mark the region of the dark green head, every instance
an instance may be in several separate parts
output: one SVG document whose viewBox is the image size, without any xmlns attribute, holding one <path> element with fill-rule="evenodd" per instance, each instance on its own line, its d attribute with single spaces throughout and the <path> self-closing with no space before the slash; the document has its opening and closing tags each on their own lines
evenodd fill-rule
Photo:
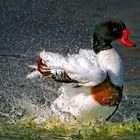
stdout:
<svg viewBox="0 0 140 140">
<path fill-rule="evenodd" d="M 134 44 L 130 44 L 130 40 L 128 44 L 128 31 L 126 28 L 126 26 L 121 20 L 117 20 L 113 19 L 112 20 L 108 20 L 100 23 L 95 26 L 95 29 L 93 37 L 94 40 L 93 47 L 96 53 L 101 52 L 99 51 L 104 50 L 112 48 L 111 42 L 114 40 L 117 40 L 122 38 L 123 36 L 123 41 L 121 40 L 120 42 L 127 46 L 129 45 L 130 46 L 135 46 Z M 127 30 L 127 33 L 126 32 L 124 33 L 125 29 L 126 30 Z M 127 41 L 127 42 L 123 42 L 126 41 Z"/>
<path fill-rule="evenodd" d="M 120 20 L 109 20 L 107 21 L 101 22 L 101 23 L 96 25 L 95 30 L 95 34 L 97 34 L 101 36 L 103 38 L 107 40 L 113 41 L 113 40 L 121 38 L 122 34 L 122 32 L 125 28 L 126 30 L 126 25 Z"/>
</svg>

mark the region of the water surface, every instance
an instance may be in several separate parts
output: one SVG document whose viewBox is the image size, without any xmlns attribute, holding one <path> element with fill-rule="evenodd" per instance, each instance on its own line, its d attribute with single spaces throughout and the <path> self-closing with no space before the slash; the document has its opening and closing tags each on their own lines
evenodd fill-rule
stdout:
<svg viewBox="0 0 140 140">
<path fill-rule="evenodd" d="M 31 81 L 26 79 L 26 76 L 28 72 L 28 65 L 36 63 L 35 62 L 36 57 L 40 51 L 45 50 L 54 52 L 58 52 L 64 55 L 77 52 L 81 48 L 85 48 L 92 49 L 92 36 L 95 24 L 107 18 L 120 18 L 126 23 L 131 32 L 131 37 L 137 45 L 137 47 L 129 49 L 116 42 L 113 43 L 116 49 L 117 49 L 125 63 L 125 80 L 123 100 L 118 110 L 111 120 L 121 121 L 125 119 L 130 119 L 137 120 L 137 118 L 140 113 L 140 63 L 140 50 L 139 46 L 140 42 L 139 38 L 140 34 L 140 26 L 139 22 L 140 4 L 139 0 L 122 0 L 124 1 L 118 0 L 114 1 L 110 0 L 68 0 L 45 0 L 47 1 L 39 0 L 24 0 L 20 1 L 16 0 L 1 0 L 0 3 L 0 43 L 0 66 L 1 64 L 0 73 L 0 117 L 9 118 L 6 120 L 14 122 L 19 119 L 26 117 L 34 117 L 43 112 L 44 113 L 52 102 L 58 95 L 57 91 L 60 85 L 52 80 L 36 79 Z"/>
</svg>

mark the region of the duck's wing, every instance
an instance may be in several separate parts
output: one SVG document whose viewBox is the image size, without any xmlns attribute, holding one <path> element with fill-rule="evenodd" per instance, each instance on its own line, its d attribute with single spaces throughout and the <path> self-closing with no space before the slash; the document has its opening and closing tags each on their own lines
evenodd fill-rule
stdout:
<svg viewBox="0 0 140 140">
<path fill-rule="evenodd" d="M 48 52 L 42 51 L 36 60 L 37 64 L 36 62 L 36 65 L 29 65 L 29 72 L 30 72 L 27 76 L 27 78 L 31 79 L 32 78 L 40 76 L 51 77 L 53 76 L 53 78 L 55 74 L 56 76 L 62 74 L 64 71 L 65 70 L 64 67 L 65 66 L 67 65 L 66 59 L 61 55 L 57 53 Z"/>
<path fill-rule="evenodd" d="M 65 82 L 73 82 L 78 84 L 76 85 L 89 86 L 93 86 L 97 85 L 102 82 L 106 78 L 107 74 L 105 70 L 101 67 L 97 60 L 96 55 L 93 51 L 89 50 L 85 50 L 81 49 L 79 52 L 79 54 L 68 55 L 67 57 L 63 57 L 62 55 L 56 53 L 46 52 L 44 51 L 40 53 L 40 55 L 38 65 L 35 71 L 33 71 L 29 76 L 28 74 L 28 78 L 36 76 L 41 74 L 42 75 L 52 77 L 56 80 L 58 81 Z"/>
<path fill-rule="evenodd" d="M 107 76 L 107 71 L 98 63 L 98 59 L 97 59 L 96 55 L 93 50 L 89 50 L 81 49 L 79 52 L 79 54 L 73 55 L 69 55 L 68 64 L 69 62 L 68 68 L 67 68 L 70 72 L 68 74 L 71 79 L 74 79 L 79 82 L 78 85 L 87 86 L 95 86 L 103 82 Z"/>
</svg>

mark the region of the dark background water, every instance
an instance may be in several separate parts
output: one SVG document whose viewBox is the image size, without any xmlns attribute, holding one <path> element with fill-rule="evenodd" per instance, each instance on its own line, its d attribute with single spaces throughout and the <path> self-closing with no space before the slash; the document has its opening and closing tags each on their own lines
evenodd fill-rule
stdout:
<svg viewBox="0 0 140 140">
<path fill-rule="evenodd" d="M 74 0 L 0 0 L 0 72 L 0 116 L 8 117 L 11 120 L 16 120 L 25 116 L 39 115 L 40 111 L 45 112 L 51 101 L 57 97 L 57 90 L 60 85 L 51 80 L 37 79 L 31 81 L 26 79 L 29 64 L 34 64 L 36 57 L 40 51 L 45 50 L 54 52 L 58 52 L 62 54 L 78 52 L 79 48 L 92 48 L 92 36 L 95 24 L 107 18 L 118 18 L 124 21 L 131 32 L 130 35 L 131 37 L 137 45 L 137 47 L 129 49 L 114 41 L 114 45 L 122 57 L 124 61 L 126 69 L 123 101 L 119 108 L 118 113 L 115 114 L 119 118 L 129 117 L 136 118 L 140 111 L 139 107 L 140 97 L 140 46 L 139 48 L 140 40 L 139 38 L 140 34 L 140 0 Z"/>
</svg>

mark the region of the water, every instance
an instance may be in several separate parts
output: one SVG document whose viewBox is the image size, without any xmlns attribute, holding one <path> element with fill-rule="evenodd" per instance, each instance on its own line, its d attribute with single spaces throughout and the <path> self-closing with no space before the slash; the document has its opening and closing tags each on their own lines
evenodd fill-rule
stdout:
<svg viewBox="0 0 140 140">
<path fill-rule="evenodd" d="M 36 57 L 40 51 L 45 50 L 54 52 L 58 52 L 64 55 L 68 53 L 78 52 L 79 48 L 88 48 L 92 49 L 92 35 L 95 24 L 104 19 L 112 17 L 122 19 L 127 25 L 131 32 L 131 37 L 138 46 L 135 48 L 128 49 L 114 41 L 114 45 L 122 57 L 124 61 L 126 69 L 125 78 L 124 93 L 123 100 L 118 110 L 112 119 L 118 122 L 127 119 L 137 120 L 140 115 L 140 70 L 140 59 L 139 50 L 140 52 L 139 44 L 140 28 L 139 22 L 140 4 L 139 0 L 122 0 L 124 1 L 118 0 L 114 1 L 110 0 L 86 0 L 88 1 L 80 0 L 70 0 L 72 1 L 64 0 L 59 1 L 57 0 L 49 0 L 45 1 L 41 0 L 24 0 L 20 1 L 16 0 L 11 1 L 9 0 L 1 0 L 0 3 L 0 43 L 0 85 L 0 118 L 6 118 L 7 121 L 13 122 L 26 117 L 33 118 L 44 112 L 47 114 L 47 110 L 51 103 L 58 95 L 57 91 L 60 85 L 52 80 L 41 79 L 37 79 L 30 81 L 25 78 L 28 72 L 28 65 L 36 63 L 35 62 Z"/>
</svg>

